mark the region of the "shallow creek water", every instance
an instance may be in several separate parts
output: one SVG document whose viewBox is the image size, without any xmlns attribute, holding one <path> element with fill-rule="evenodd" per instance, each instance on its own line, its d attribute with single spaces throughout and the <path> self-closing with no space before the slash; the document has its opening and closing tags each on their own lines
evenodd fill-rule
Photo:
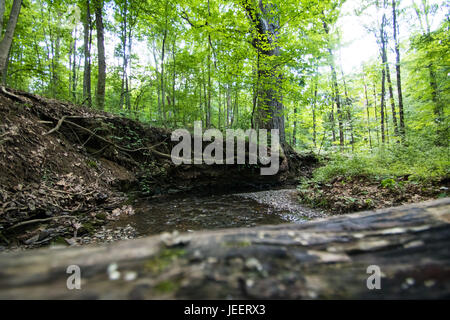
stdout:
<svg viewBox="0 0 450 320">
<path fill-rule="evenodd" d="M 188 232 L 198 230 L 205 230 L 242 227 L 252 227 L 262 225 L 270 225 L 288 223 L 301 223 L 324 215 L 320 212 L 313 211 L 298 204 L 295 190 L 272 190 L 259 192 L 240 194 L 202 195 L 188 195 L 164 197 L 164 199 L 140 200 L 134 204 L 136 214 L 112 223 L 110 227 L 116 228 L 130 225 L 136 232 L 136 236 L 152 235 L 171 231 Z"/>
</svg>

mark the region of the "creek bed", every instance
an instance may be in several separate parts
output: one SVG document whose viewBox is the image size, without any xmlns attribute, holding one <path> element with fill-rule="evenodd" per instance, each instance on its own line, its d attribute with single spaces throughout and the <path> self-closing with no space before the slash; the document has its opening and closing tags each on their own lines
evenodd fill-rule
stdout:
<svg viewBox="0 0 450 320">
<path fill-rule="evenodd" d="M 198 230 L 205 230 L 229 228 L 248 227 L 248 228 L 263 225 L 273 225 L 287 223 L 303 223 L 312 219 L 324 217 L 324 213 L 301 206 L 298 202 L 295 189 L 283 189 L 248 193 L 211 195 L 183 195 L 164 197 L 164 199 L 154 199 L 150 200 L 140 199 L 133 205 L 136 214 L 111 223 L 108 227 L 115 229 L 120 228 L 131 227 L 135 230 L 136 236 L 145 236 L 174 231 L 185 232 L 190 232 Z"/>
</svg>

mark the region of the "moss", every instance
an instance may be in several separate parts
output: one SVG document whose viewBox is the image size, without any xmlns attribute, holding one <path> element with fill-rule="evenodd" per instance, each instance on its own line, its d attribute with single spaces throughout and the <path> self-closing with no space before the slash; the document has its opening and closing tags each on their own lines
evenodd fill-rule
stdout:
<svg viewBox="0 0 450 320">
<path fill-rule="evenodd" d="M 98 165 L 96 161 L 92 160 L 87 160 L 86 163 L 89 167 L 96 169 L 98 168 Z"/>
<path fill-rule="evenodd" d="M 66 245 L 67 247 L 67 243 L 63 237 L 59 236 L 55 238 L 51 241 L 50 245 Z"/>
<path fill-rule="evenodd" d="M 153 257 L 146 262 L 144 266 L 145 270 L 154 273 L 159 273 L 163 271 L 167 268 L 181 256 L 185 255 L 185 250 L 181 249 L 165 249 L 160 252 L 157 256 Z"/>
<path fill-rule="evenodd" d="M 98 213 L 97 215 L 96 213 L 96 218 L 100 220 L 106 220 L 107 217 L 105 213 Z"/>
<path fill-rule="evenodd" d="M 161 293 L 168 293 L 176 291 L 180 286 L 180 282 L 178 281 L 165 280 L 160 282 L 154 288 L 156 292 Z"/>
<path fill-rule="evenodd" d="M 135 201 L 137 199 L 137 195 L 134 193 L 129 193 L 128 196 L 127 200 L 122 204 L 127 205 L 132 205 Z"/>
<path fill-rule="evenodd" d="M 87 223 L 83 223 L 81 229 L 80 227 L 80 232 L 83 233 L 93 234 L 95 232 L 95 228 L 93 224 L 89 222 L 85 222 Z"/>
<path fill-rule="evenodd" d="M 242 241 L 230 242 L 225 242 L 222 244 L 226 247 L 230 248 L 242 248 L 251 246 L 251 244 L 252 244 L 250 240 L 240 240 Z"/>
</svg>

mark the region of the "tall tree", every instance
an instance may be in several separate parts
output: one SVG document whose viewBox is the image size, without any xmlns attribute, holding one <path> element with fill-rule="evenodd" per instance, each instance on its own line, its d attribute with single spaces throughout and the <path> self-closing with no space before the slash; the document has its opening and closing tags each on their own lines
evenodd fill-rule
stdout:
<svg viewBox="0 0 450 320">
<path fill-rule="evenodd" d="M 364 90 L 365 102 L 367 117 L 367 126 L 369 142 L 369 146 L 372 151 L 372 142 L 370 126 L 370 119 L 369 102 L 367 85 L 365 80 L 364 71 L 363 72 L 363 82 Z"/>
<path fill-rule="evenodd" d="M 8 58 L 10 51 L 16 27 L 22 4 L 22 0 L 14 0 L 11 10 L 9 18 L 4 35 L 0 42 L 0 76 L 3 85 L 5 84 L 6 76 L 6 71 L 8 62 Z M 5 10 L 5 0 L 0 0 L 1 26 L 3 25 L 3 17 Z"/>
<path fill-rule="evenodd" d="M 104 33 L 103 14 L 103 10 L 104 0 L 95 0 L 95 14 L 97 34 L 97 40 L 98 62 L 98 77 L 97 81 L 96 102 L 97 108 L 104 110 L 105 97 L 106 75 L 106 65 L 105 50 Z"/>
<path fill-rule="evenodd" d="M 83 23 L 84 31 L 84 65 L 83 88 L 83 104 L 87 104 L 87 106 L 92 107 L 91 80 L 91 52 L 92 30 L 91 15 L 90 4 L 90 0 L 86 0 L 84 4 L 85 4 L 85 15 Z"/>
<path fill-rule="evenodd" d="M 385 65 L 386 70 L 387 82 L 389 91 L 389 95 L 392 113 L 394 127 L 394 131 L 395 135 L 398 135 L 399 133 L 397 118 L 395 102 L 394 96 L 392 83 L 390 73 L 389 63 L 387 61 Z"/>
<path fill-rule="evenodd" d="M 283 109 L 281 88 L 283 76 L 281 68 L 277 65 L 273 63 L 274 59 L 280 56 L 279 36 L 280 28 L 280 21 L 277 15 L 278 5 L 272 2 L 260 0 L 256 1 L 245 0 L 241 2 L 254 31 L 252 44 L 261 60 L 258 70 L 258 77 L 262 80 L 258 94 L 258 123 L 260 128 L 271 129 L 278 129 L 281 143 L 285 141 L 285 123 Z"/>
<path fill-rule="evenodd" d="M 328 44 L 327 46 L 327 50 L 329 54 L 328 61 L 331 70 L 332 82 L 332 88 L 334 100 L 337 110 L 338 121 L 339 133 L 339 143 L 341 150 L 343 150 L 345 141 L 344 140 L 344 134 L 343 117 L 342 110 L 340 93 L 339 86 L 337 78 L 336 66 L 335 65 L 334 56 L 330 34 L 330 30 L 329 25 L 324 18 L 323 23 L 323 27 L 328 38 L 327 40 Z"/>
<path fill-rule="evenodd" d="M 385 29 L 387 20 L 385 13 L 383 13 L 380 26 L 379 33 L 379 38 L 378 40 L 380 48 L 380 53 L 382 65 L 381 71 L 382 75 L 381 82 L 381 100 L 380 107 L 381 135 L 383 145 L 386 141 L 385 128 L 385 107 L 386 85 L 386 76 L 387 54 L 387 48 L 386 50 L 387 42 L 386 31 Z"/>
<path fill-rule="evenodd" d="M 401 68 L 401 63 L 400 48 L 398 36 L 398 28 L 397 13 L 396 4 L 397 0 L 392 0 L 393 22 L 393 34 L 395 47 L 396 59 L 396 69 L 397 91 L 398 96 L 399 116 L 400 127 L 399 130 L 400 133 L 403 137 L 405 134 L 405 121 L 404 116 L 403 95 L 402 91 Z"/>
</svg>

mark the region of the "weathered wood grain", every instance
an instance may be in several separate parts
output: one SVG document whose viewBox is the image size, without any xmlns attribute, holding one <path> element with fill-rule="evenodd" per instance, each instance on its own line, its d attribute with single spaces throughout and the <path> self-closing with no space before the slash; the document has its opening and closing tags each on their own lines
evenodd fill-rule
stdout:
<svg viewBox="0 0 450 320">
<path fill-rule="evenodd" d="M 140 299 L 181 298 L 197 299 L 232 298 L 310 299 L 319 298 L 450 298 L 450 198 L 430 202 L 344 216 L 333 217 L 299 225 L 268 226 L 249 229 L 234 229 L 176 235 L 164 235 L 121 242 L 103 246 L 54 249 L 42 249 L 33 251 L 0 254 L 0 299 Z M 66 286 L 67 275 L 66 270 L 69 265 L 80 265 L 82 279 L 81 290 L 68 290 Z M 378 265 L 382 270 L 381 290 L 367 290 L 366 281 L 369 276 L 366 272 L 369 265 Z M 108 266 L 117 264 L 120 280 L 110 280 L 109 275 L 118 276 L 107 272 Z"/>
</svg>

